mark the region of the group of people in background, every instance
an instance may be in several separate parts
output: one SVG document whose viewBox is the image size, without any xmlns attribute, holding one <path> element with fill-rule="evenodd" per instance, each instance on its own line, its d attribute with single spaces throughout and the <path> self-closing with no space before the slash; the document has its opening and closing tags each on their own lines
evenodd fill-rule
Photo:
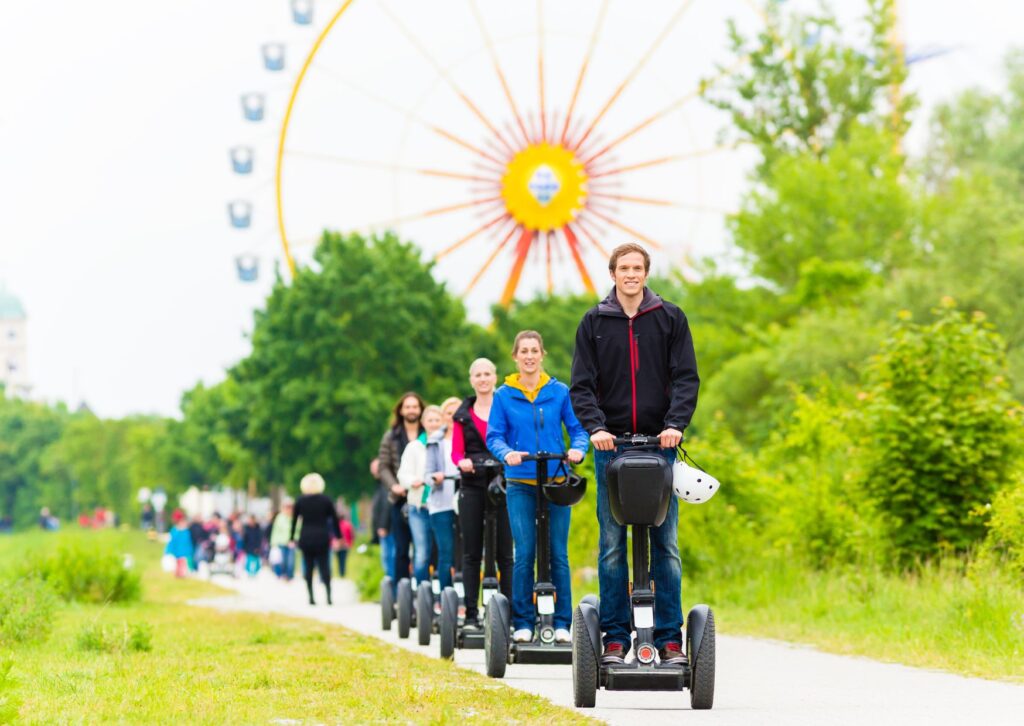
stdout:
<svg viewBox="0 0 1024 726">
<path fill-rule="evenodd" d="M 411 575 L 419 582 L 430 580 L 432 561 L 442 588 L 451 585 L 456 566 L 463 574 L 467 628 L 480 627 L 478 607 L 486 493 L 491 478 L 502 472 L 506 481 L 506 500 L 499 506 L 496 559 L 502 591 L 512 600 L 516 640 L 532 639 L 537 482 L 536 463 L 522 458 L 539 451 L 564 452 L 569 463 L 580 463 L 589 447 L 588 437 L 572 410 L 568 387 L 543 371 L 544 347 L 541 333 L 527 329 L 516 336 L 511 353 L 517 369 L 498 386 L 497 366 L 489 359 L 479 358 L 468 367 L 469 383 L 474 392 L 466 398 L 448 397 L 438 406 L 425 404 L 420 395 L 409 391 L 396 402 L 391 425 L 381 439 L 378 456 L 370 468 L 382 483 L 374 505 L 374 523 L 385 571 L 396 586 L 399 578 Z M 557 641 L 570 641 L 571 587 L 568 557 L 569 507 L 550 504 L 552 576 L 559 594 L 555 620 Z M 455 537 L 461 537 L 461 563 L 454 562 Z M 565 470 L 554 474 L 554 481 L 565 480 Z M 565 448 L 563 431 L 568 432 L 569 448 Z M 498 469 L 485 464 L 496 460 Z"/>
</svg>

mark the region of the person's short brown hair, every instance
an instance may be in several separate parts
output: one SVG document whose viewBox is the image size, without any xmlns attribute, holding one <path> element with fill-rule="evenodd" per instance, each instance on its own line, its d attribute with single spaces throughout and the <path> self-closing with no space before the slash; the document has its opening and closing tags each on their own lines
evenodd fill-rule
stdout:
<svg viewBox="0 0 1024 726">
<path fill-rule="evenodd" d="M 522 330 L 515 336 L 512 352 L 513 357 L 517 354 L 521 341 L 525 339 L 536 339 L 538 342 L 542 353 L 546 354 L 542 337 L 539 332 L 532 330 Z"/>
<path fill-rule="evenodd" d="M 650 256 L 644 247 L 636 243 L 626 243 L 616 247 L 611 254 L 609 262 L 609 271 L 614 272 L 619 258 L 626 254 L 633 253 L 640 253 L 644 260 L 645 273 L 649 273 L 650 269 Z"/>
</svg>

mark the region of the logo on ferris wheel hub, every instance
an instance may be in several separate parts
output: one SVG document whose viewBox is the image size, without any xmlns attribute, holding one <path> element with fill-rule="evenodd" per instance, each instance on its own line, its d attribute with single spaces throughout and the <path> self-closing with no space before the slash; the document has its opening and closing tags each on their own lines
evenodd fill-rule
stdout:
<svg viewBox="0 0 1024 726">
<path fill-rule="evenodd" d="M 529 190 L 532 195 L 540 205 L 546 207 L 558 193 L 561 188 L 561 184 L 556 173 L 551 167 L 546 164 L 542 164 L 536 168 L 527 185 Z"/>
</svg>

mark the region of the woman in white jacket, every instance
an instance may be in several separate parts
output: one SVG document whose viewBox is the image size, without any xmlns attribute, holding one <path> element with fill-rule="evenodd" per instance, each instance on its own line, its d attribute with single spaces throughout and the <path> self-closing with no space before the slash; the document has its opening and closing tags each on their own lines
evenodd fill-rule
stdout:
<svg viewBox="0 0 1024 726">
<path fill-rule="evenodd" d="M 429 569 L 432 539 L 429 505 L 435 486 L 443 491 L 445 474 L 443 468 L 430 467 L 433 452 L 438 450 L 439 439 L 443 437 L 441 409 L 434 405 L 425 407 L 421 419 L 427 442 L 417 439 L 409 442 L 403 453 L 397 475 L 398 483 L 407 490 L 408 519 L 413 541 L 414 552 L 413 561 L 413 573 L 417 582 L 430 581 Z"/>
</svg>

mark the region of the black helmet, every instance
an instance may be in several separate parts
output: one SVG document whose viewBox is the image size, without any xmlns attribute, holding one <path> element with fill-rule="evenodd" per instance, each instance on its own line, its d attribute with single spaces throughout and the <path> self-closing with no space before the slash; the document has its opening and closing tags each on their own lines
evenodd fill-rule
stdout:
<svg viewBox="0 0 1024 726">
<path fill-rule="evenodd" d="M 560 482 L 549 482 L 542 487 L 544 497 L 553 504 L 563 506 L 572 506 L 582 500 L 586 491 L 586 479 L 576 473 L 571 468 L 567 469 L 563 463 L 560 467 L 565 473 L 565 479 Z"/>
</svg>

